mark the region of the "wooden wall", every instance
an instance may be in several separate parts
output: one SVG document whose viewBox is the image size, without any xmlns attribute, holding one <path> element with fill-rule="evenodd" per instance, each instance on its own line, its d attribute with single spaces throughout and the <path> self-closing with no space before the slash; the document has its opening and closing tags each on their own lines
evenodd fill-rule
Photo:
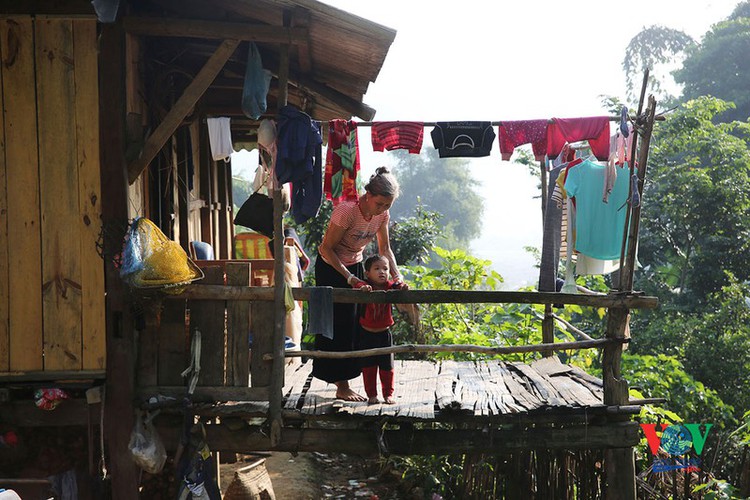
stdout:
<svg viewBox="0 0 750 500">
<path fill-rule="evenodd" d="M 83 370 L 102 370 L 105 364 L 104 267 L 96 245 L 101 232 L 100 200 L 97 43 L 96 20 L 18 16 L 0 19 L 0 71 L 2 114 L 0 121 L 0 281 L 0 372 Z"/>
</svg>

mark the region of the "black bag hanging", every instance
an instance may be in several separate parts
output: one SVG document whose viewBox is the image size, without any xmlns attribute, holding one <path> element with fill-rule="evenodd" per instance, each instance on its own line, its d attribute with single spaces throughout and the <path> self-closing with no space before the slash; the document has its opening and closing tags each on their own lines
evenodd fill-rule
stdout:
<svg viewBox="0 0 750 500">
<path fill-rule="evenodd" d="M 273 238 L 273 202 L 271 198 L 264 194 L 255 191 L 242 205 L 235 216 L 234 223 L 251 229 L 269 238 Z"/>
</svg>

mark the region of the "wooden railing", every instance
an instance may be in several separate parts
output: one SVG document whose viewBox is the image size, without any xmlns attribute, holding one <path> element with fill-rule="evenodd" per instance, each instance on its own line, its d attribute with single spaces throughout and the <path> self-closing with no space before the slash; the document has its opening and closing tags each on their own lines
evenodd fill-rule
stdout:
<svg viewBox="0 0 750 500">
<path fill-rule="evenodd" d="M 185 332 L 201 328 L 204 354 L 201 361 L 201 381 L 196 389 L 195 398 L 215 401 L 232 400 L 269 402 L 273 387 L 283 388 L 283 380 L 274 380 L 285 371 L 272 369 L 276 363 L 284 364 L 289 357 L 329 358 L 360 357 L 388 353 L 421 352 L 471 352 L 492 355 L 525 352 L 551 353 L 557 351 L 595 348 L 604 349 L 605 400 L 609 399 L 607 392 L 622 390 L 619 373 L 619 353 L 628 341 L 628 310 L 633 309 L 650 309 L 658 306 L 657 298 L 634 294 L 585 295 L 535 292 L 420 290 L 363 293 L 348 289 L 331 289 L 333 301 L 343 303 L 389 303 L 400 304 L 451 303 L 491 303 L 564 304 L 608 308 L 609 317 L 604 338 L 564 342 L 548 342 L 519 346 L 492 347 L 473 345 L 420 345 L 412 344 L 349 352 L 287 351 L 280 358 L 275 352 L 275 344 L 284 341 L 275 337 L 274 310 L 275 290 L 271 287 L 240 286 L 239 282 L 249 283 L 250 270 L 247 264 L 226 262 L 227 285 L 220 284 L 223 278 L 216 268 L 206 267 L 206 279 L 190 286 L 179 296 L 166 296 L 160 329 L 153 332 L 160 342 L 162 356 L 147 358 L 140 363 L 146 377 L 139 377 L 140 391 L 144 396 L 156 393 L 173 396 L 184 392 L 178 373 L 189 363 L 189 335 Z M 294 299 L 308 301 L 311 294 L 311 288 L 293 288 Z M 147 374 L 154 371 L 163 375 L 156 380 Z M 171 366 L 169 374 L 159 364 L 167 362 Z M 253 335 L 252 350 L 248 352 L 250 331 Z M 607 384 L 607 374 L 611 374 L 612 380 Z M 226 313 L 226 328 L 222 321 Z"/>
</svg>

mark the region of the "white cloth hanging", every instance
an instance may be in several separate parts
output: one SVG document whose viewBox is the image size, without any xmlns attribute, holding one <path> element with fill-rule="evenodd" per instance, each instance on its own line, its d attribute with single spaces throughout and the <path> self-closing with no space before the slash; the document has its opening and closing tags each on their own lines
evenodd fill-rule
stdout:
<svg viewBox="0 0 750 500">
<path fill-rule="evenodd" d="M 230 117 L 217 117 L 213 118 L 207 118 L 209 140 L 213 161 L 227 160 L 234 153 L 231 134 L 230 121 Z"/>
</svg>

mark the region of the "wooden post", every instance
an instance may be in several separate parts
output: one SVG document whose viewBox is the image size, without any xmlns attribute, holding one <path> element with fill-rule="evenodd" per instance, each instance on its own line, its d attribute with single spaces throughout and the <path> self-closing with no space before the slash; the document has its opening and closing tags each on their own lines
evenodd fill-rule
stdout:
<svg viewBox="0 0 750 500">
<path fill-rule="evenodd" d="M 125 299 L 126 290 L 112 259 L 121 249 L 122 238 L 128 218 L 127 205 L 127 170 L 124 156 L 125 116 L 124 34 L 120 24 L 101 24 L 99 59 L 100 83 L 99 106 L 101 147 L 100 152 L 102 192 L 102 219 L 105 230 L 106 316 L 107 357 L 106 368 L 107 374 L 104 401 L 104 429 L 106 441 L 107 466 L 112 483 L 112 499 L 130 500 L 138 497 L 139 476 L 137 467 L 128 450 L 129 439 L 134 423 L 134 366 L 135 360 L 133 348 L 134 326 L 133 317 Z"/>
<path fill-rule="evenodd" d="M 631 207 L 632 217 L 628 233 L 627 248 L 623 265 L 621 272 L 621 290 L 632 291 L 634 278 L 634 270 L 636 255 L 638 234 L 640 221 L 641 203 L 637 206 Z M 648 156 L 653 127 L 655 116 L 656 102 L 654 96 L 649 96 L 649 101 L 643 122 L 639 124 L 642 131 L 642 136 L 638 159 L 638 183 L 637 187 L 639 195 L 639 199 L 642 198 L 644 182 L 646 173 Z"/>
<path fill-rule="evenodd" d="M 542 320 L 542 342 L 546 344 L 554 342 L 554 320 L 552 316 L 552 304 L 545 304 L 544 312 L 544 316 Z M 546 165 L 546 160 L 541 160 L 539 164 L 540 166 L 541 190 L 541 198 L 543 227 L 545 222 L 546 211 L 548 196 L 548 177 Z M 547 357 L 553 356 L 553 352 L 545 352 L 542 356 Z"/>
<path fill-rule="evenodd" d="M 616 274 L 620 277 L 614 285 L 618 290 L 627 290 L 623 288 L 622 269 L 626 260 L 627 236 L 628 238 L 632 207 L 628 204 L 625 216 L 625 222 L 623 231 L 623 235 L 621 247 L 620 262 L 620 271 Z M 649 76 L 649 68 L 645 69 L 636 116 L 636 121 L 642 112 L 645 100 L 645 95 L 647 88 L 647 84 Z M 631 177 L 634 172 L 635 165 L 633 159 L 635 158 L 638 145 L 638 136 L 640 132 L 634 126 L 629 166 Z M 629 191 L 628 200 L 632 195 L 632 184 L 629 183 Z"/>
<path fill-rule="evenodd" d="M 269 401 L 270 438 L 272 446 L 276 446 L 281 440 L 282 418 L 281 414 L 282 406 L 282 392 L 284 381 L 284 369 L 286 361 L 284 355 L 284 344 L 286 313 L 284 301 L 285 274 L 284 267 L 285 262 L 283 245 L 284 239 L 282 219 L 283 215 L 283 205 L 281 191 L 281 186 L 277 186 L 274 179 L 273 199 L 274 217 L 273 223 L 274 227 L 274 328 L 273 351 L 274 356 Z M 282 44 L 280 48 L 279 69 L 278 73 L 279 81 L 279 87 L 278 104 L 279 110 L 287 104 L 289 65 L 289 44 Z M 286 28 L 291 24 L 291 12 L 285 9 L 283 17 L 283 23 Z"/>
<path fill-rule="evenodd" d="M 632 500 L 636 499 L 635 480 L 635 468 L 633 451 L 632 447 L 624 448 L 608 449 L 604 451 L 605 461 L 605 495 L 608 500 Z M 602 361 L 604 400 L 604 405 L 627 405 L 629 398 L 627 382 L 623 379 L 621 373 L 622 343 L 614 343 L 605 346 Z M 624 308 L 612 308 L 609 310 L 606 334 L 607 339 L 620 340 L 629 337 L 629 310 Z M 630 416 L 609 416 L 610 420 L 629 420 Z"/>
</svg>

